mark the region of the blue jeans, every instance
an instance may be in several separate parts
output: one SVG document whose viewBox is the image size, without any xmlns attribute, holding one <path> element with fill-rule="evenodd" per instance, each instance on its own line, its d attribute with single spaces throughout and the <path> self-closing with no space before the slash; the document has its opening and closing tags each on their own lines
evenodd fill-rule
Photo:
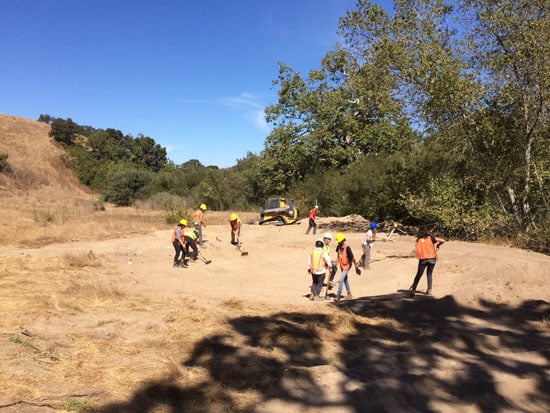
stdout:
<svg viewBox="0 0 550 413">
<path fill-rule="evenodd" d="M 199 224 L 195 224 L 195 230 L 197 231 L 199 240 L 199 245 L 203 246 L 203 239 L 202 230 L 202 226 Z"/>
<path fill-rule="evenodd" d="M 418 268 L 417 273 L 413 281 L 412 290 L 416 290 L 419 282 L 425 270 L 427 269 L 428 290 L 432 290 L 432 274 L 436 263 L 436 259 L 420 259 L 418 264 Z"/>
<path fill-rule="evenodd" d="M 345 269 L 347 270 L 342 270 L 341 275 L 339 282 L 337 294 L 337 296 L 341 296 L 343 288 L 344 283 L 348 294 L 351 294 L 351 290 L 350 285 L 348 279 L 348 275 L 349 269 Z"/>
</svg>

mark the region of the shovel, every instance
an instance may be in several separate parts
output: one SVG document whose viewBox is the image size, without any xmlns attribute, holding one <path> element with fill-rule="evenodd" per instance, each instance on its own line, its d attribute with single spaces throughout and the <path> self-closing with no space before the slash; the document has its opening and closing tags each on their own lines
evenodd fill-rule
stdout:
<svg viewBox="0 0 550 413">
<path fill-rule="evenodd" d="M 237 246 L 236 246 L 238 250 L 241 254 L 241 256 L 247 256 L 248 254 L 248 252 L 244 250 L 244 249 L 243 245 L 241 241 L 238 241 L 238 242 Z"/>
<path fill-rule="evenodd" d="M 211 263 L 212 261 L 213 260 L 209 260 L 202 255 L 203 254 L 199 252 L 199 257 L 201 260 L 202 261 L 207 265 Z"/>
</svg>

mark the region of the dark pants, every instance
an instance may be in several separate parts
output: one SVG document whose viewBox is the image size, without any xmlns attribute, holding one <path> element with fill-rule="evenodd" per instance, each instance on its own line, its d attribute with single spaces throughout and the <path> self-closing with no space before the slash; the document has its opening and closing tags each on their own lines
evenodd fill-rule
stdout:
<svg viewBox="0 0 550 413">
<path fill-rule="evenodd" d="M 308 235 L 311 229 L 313 229 L 313 235 L 315 235 L 316 234 L 317 226 L 316 222 L 312 219 L 309 219 L 309 223 L 308 227 L 306 231 L 306 235 Z"/>
<path fill-rule="evenodd" d="M 195 241 L 191 237 L 185 236 L 184 238 L 186 247 L 184 252 L 194 260 L 198 259 L 198 248 Z M 191 254 L 189 253 L 189 249 L 193 250 Z"/>
<path fill-rule="evenodd" d="M 330 276 L 329 281 L 332 282 L 333 282 L 334 279 L 338 268 L 336 262 L 332 261 L 331 260 Z"/>
<path fill-rule="evenodd" d="M 181 245 L 181 243 L 176 240 L 173 243 L 173 245 L 175 250 L 174 263 L 176 266 L 180 261 L 180 260 L 184 259 L 186 254 L 185 248 Z"/>
<path fill-rule="evenodd" d="M 313 274 L 312 272 L 312 280 L 311 293 L 315 296 L 319 296 L 323 287 L 323 285 L 325 277 L 325 273 L 319 274 Z"/>
<path fill-rule="evenodd" d="M 436 263 L 436 259 L 420 259 L 418 265 L 418 269 L 411 288 L 414 292 L 416 289 L 425 269 L 427 269 L 428 290 L 432 290 L 432 276 L 434 268 Z"/>
</svg>

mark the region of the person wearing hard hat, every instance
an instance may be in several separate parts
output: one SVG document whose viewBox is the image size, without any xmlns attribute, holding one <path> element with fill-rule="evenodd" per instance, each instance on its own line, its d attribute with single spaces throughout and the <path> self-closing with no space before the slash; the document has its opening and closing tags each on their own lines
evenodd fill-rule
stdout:
<svg viewBox="0 0 550 413">
<path fill-rule="evenodd" d="M 184 229 L 187 225 L 187 221 L 185 219 L 181 219 L 174 230 L 172 234 L 172 238 L 171 240 L 175 250 L 175 253 L 173 266 L 176 267 L 178 266 L 187 267 L 185 260 L 186 253 L 184 237 Z"/>
<path fill-rule="evenodd" d="M 185 247 L 185 251 L 186 255 L 190 257 L 194 261 L 198 259 L 198 249 L 197 244 L 198 236 L 196 231 L 189 228 L 184 233 Z M 193 251 L 190 255 L 190 248 Z"/>
<path fill-rule="evenodd" d="M 330 259 L 324 249 L 324 243 L 322 239 L 316 240 L 314 249 L 308 258 L 308 273 L 310 273 L 312 277 L 311 293 L 309 297 L 312 301 L 314 300 L 319 301 L 323 299 L 320 296 L 327 270 L 330 268 Z"/>
<path fill-rule="evenodd" d="M 347 300 L 352 299 L 352 293 L 348 278 L 348 274 L 353 263 L 355 266 L 356 275 L 362 274 L 360 270 L 357 266 L 356 260 L 351 249 L 346 242 L 345 235 L 342 233 L 337 233 L 335 239 L 337 243 L 337 247 L 336 249 L 338 257 L 338 262 L 340 266 L 341 272 L 336 299 L 337 302 L 340 302 L 344 284 L 347 292 Z"/>
<path fill-rule="evenodd" d="M 331 260 L 330 263 L 330 273 L 329 278 L 327 282 L 327 289 L 331 289 L 334 285 L 334 278 L 337 271 L 337 264 L 336 262 Z M 323 235 L 324 249 L 330 260 L 330 245 L 329 245 L 332 239 L 332 234 L 329 232 L 325 232 Z"/>
<path fill-rule="evenodd" d="M 376 236 L 378 225 L 375 221 L 372 221 L 369 226 L 369 228 L 366 233 L 364 239 L 362 242 L 362 248 L 363 254 L 359 262 L 361 267 L 365 269 L 370 269 L 371 248 L 373 248 Z"/>
<path fill-rule="evenodd" d="M 316 233 L 317 227 L 317 217 L 318 205 L 315 205 L 310 211 L 308 217 L 308 227 L 306 231 L 306 235 L 308 235 L 311 229 L 313 229 L 313 235 L 317 234 Z"/>
<path fill-rule="evenodd" d="M 200 246 L 204 246 L 203 241 L 202 228 L 207 226 L 204 223 L 204 216 L 206 209 L 207 211 L 207 207 L 204 203 L 199 206 L 199 207 L 194 216 L 193 219 L 194 226 L 198 234 L 199 244 Z"/>
<path fill-rule="evenodd" d="M 237 214 L 233 213 L 232 213 L 230 217 L 230 221 L 229 221 L 231 229 L 231 244 L 234 245 L 239 245 L 240 231 L 241 231 L 242 223 L 240 219 Z"/>
</svg>

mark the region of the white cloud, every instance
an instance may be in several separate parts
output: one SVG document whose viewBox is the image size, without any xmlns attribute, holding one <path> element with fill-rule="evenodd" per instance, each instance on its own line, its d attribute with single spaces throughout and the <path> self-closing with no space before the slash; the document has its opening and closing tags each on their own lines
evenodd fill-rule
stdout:
<svg viewBox="0 0 550 413">
<path fill-rule="evenodd" d="M 232 97 L 217 98 L 209 99 L 179 99 L 178 101 L 182 103 L 204 104 L 215 105 L 230 107 L 240 113 L 247 122 L 263 132 L 267 132 L 269 127 L 265 119 L 264 109 L 266 105 L 263 102 L 261 97 L 247 92 L 242 92 L 240 95 Z"/>
</svg>

